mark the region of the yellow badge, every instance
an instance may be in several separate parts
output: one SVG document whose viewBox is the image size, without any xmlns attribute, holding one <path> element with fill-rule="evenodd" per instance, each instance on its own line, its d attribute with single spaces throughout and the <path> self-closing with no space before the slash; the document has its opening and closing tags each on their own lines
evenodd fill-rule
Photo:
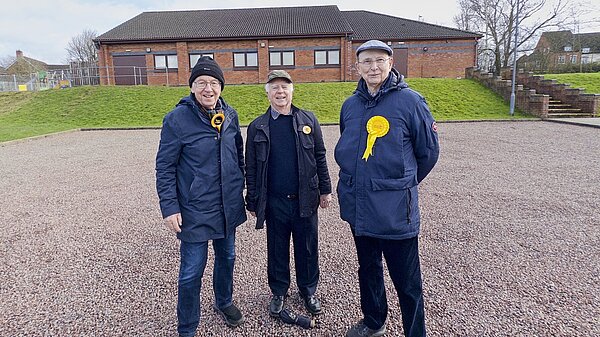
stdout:
<svg viewBox="0 0 600 337">
<path fill-rule="evenodd" d="M 390 127 L 388 120 L 381 116 L 373 116 L 367 121 L 366 127 L 368 134 L 366 145 L 366 148 L 362 157 L 366 162 L 369 156 L 373 155 L 373 147 L 375 142 L 377 138 L 385 136 L 388 132 Z"/>
<path fill-rule="evenodd" d="M 219 133 L 221 129 L 221 126 L 223 123 L 225 119 L 225 117 L 223 113 L 218 113 L 214 115 L 211 120 L 211 125 L 215 128 L 216 128 Z"/>
<path fill-rule="evenodd" d="M 312 130 L 310 126 L 306 125 L 302 128 L 303 133 L 307 135 L 311 133 Z"/>
</svg>

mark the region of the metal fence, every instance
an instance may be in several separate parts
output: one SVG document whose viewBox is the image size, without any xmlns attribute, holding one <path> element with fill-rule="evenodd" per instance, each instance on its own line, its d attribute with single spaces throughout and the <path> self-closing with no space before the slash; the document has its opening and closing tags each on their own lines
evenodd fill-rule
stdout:
<svg viewBox="0 0 600 337">
<path fill-rule="evenodd" d="M 83 66 L 76 64 L 72 64 L 62 69 L 58 69 L 42 71 L 25 75 L 0 75 L 0 92 L 5 91 L 34 91 L 50 89 L 89 85 L 99 85 L 102 83 L 113 85 L 147 85 L 150 77 L 157 82 L 167 84 L 176 82 L 172 76 L 176 76 L 177 72 L 169 69 L 147 69 L 146 67 L 128 66 L 102 67 L 102 70 L 98 67 L 94 65 L 90 66 Z"/>
</svg>

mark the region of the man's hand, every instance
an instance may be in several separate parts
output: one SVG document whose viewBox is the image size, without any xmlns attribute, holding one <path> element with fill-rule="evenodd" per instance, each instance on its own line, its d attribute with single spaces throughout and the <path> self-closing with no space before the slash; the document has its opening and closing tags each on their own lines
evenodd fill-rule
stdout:
<svg viewBox="0 0 600 337">
<path fill-rule="evenodd" d="M 329 207 L 331 202 L 332 198 L 331 194 L 320 195 L 320 206 L 321 208 L 325 208 Z"/>
<path fill-rule="evenodd" d="M 256 217 L 256 212 L 252 211 L 250 211 L 250 213 L 252 217 Z"/>
<path fill-rule="evenodd" d="M 165 226 L 171 231 L 177 233 L 181 232 L 181 226 L 182 220 L 181 215 L 180 213 L 176 213 L 174 214 L 169 216 L 165 218 L 164 219 Z"/>
</svg>

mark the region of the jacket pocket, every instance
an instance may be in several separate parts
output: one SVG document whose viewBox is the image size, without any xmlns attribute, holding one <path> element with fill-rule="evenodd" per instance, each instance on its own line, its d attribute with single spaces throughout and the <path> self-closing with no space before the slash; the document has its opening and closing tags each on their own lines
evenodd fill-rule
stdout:
<svg viewBox="0 0 600 337">
<path fill-rule="evenodd" d="M 350 175 L 342 171 L 340 171 L 339 174 L 339 181 L 343 183 L 348 186 L 352 186 L 353 184 L 353 177 Z"/>
<path fill-rule="evenodd" d="M 263 135 L 261 134 L 257 134 L 254 138 L 254 144 L 256 156 L 257 161 L 265 162 L 267 160 L 268 154 L 268 142 L 267 138 Z"/>
<path fill-rule="evenodd" d="M 407 177 L 396 179 L 389 179 L 371 178 L 371 187 L 373 191 L 381 191 L 404 190 L 410 188 L 417 185 L 416 176 L 412 175 Z"/>
</svg>

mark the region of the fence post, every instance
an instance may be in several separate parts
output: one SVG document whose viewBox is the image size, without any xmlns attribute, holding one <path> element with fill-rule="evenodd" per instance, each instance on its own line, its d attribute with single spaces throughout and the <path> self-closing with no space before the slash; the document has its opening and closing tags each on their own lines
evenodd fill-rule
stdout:
<svg viewBox="0 0 600 337">
<path fill-rule="evenodd" d="M 13 78 L 15 91 L 18 91 L 18 86 L 16 78 L 16 74 L 13 74 Z"/>
</svg>

